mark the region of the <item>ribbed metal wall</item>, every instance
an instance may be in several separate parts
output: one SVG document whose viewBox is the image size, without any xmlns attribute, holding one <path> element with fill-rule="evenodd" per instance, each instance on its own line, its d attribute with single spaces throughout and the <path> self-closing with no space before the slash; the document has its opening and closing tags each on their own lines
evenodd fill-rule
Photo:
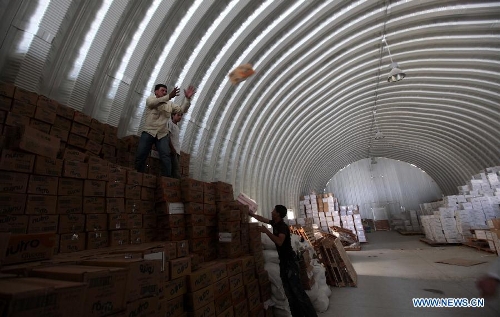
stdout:
<svg viewBox="0 0 500 317">
<path fill-rule="evenodd" d="M 339 200 L 339 205 L 359 205 L 362 218 L 372 218 L 371 207 L 387 206 L 387 211 L 398 212 L 405 210 L 420 210 L 419 204 L 442 199 L 442 192 L 436 183 L 429 175 L 419 168 L 400 161 L 382 158 L 374 158 L 374 160 L 364 159 L 351 164 L 337 173 L 329 182 L 325 188 L 325 192 L 334 194 Z"/>
<path fill-rule="evenodd" d="M 75 0 L 0 0 L 0 79 L 40 93 L 118 127 L 119 136 L 139 133 L 145 99 L 157 82 L 184 87 L 192 83 L 199 89 L 181 126 L 182 150 L 191 153 L 191 176 L 204 181 L 222 180 L 233 184 L 236 193 L 244 192 L 256 199 L 266 214 L 277 202 L 296 209 L 299 196 L 312 190 L 322 191 L 330 178 L 346 165 L 374 156 L 404 161 L 423 168 L 445 195 L 457 193 L 456 188 L 481 169 L 500 164 L 500 1 L 437 0 L 433 1 L 382 0 L 378 1 L 162 0 L 127 62 L 123 58 L 147 12 L 156 2 L 152 0 L 114 0 L 94 38 L 86 38 L 104 0 L 83 1 Z M 230 84 L 226 75 L 241 63 L 252 63 L 256 71 L 255 75 L 236 86 Z M 386 82 L 392 57 L 406 73 L 406 79 L 396 83 Z M 70 72 L 86 40 L 91 43 L 76 78 Z M 385 136 L 384 142 L 373 142 L 378 128 Z M 26 33 L 34 39 L 30 42 L 22 42 Z M 45 15 L 35 15 L 42 8 Z"/>
</svg>

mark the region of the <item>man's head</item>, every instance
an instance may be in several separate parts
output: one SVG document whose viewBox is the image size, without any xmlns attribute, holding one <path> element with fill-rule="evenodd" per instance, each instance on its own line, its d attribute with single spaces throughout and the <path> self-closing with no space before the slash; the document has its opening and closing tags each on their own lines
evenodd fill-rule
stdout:
<svg viewBox="0 0 500 317">
<path fill-rule="evenodd" d="M 177 106 L 174 106 L 172 109 L 171 118 L 172 116 L 172 121 L 177 124 L 177 123 L 181 121 L 183 115 L 183 111 L 182 111 L 181 107 Z"/>
<path fill-rule="evenodd" d="M 272 213 L 272 217 L 274 221 L 277 221 L 282 220 L 286 217 L 287 213 L 287 209 L 285 206 L 281 205 L 276 205 Z"/>
<path fill-rule="evenodd" d="M 158 98 L 165 96 L 168 94 L 167 86 L 163 84 L 159 84 L 155 85 L 155 96 Z"/>
</svg>

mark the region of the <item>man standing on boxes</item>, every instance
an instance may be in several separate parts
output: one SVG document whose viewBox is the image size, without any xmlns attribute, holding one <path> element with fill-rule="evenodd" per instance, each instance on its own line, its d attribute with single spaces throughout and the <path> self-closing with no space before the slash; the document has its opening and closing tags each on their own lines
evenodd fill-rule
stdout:
<svg viewBox="0 0 500 317">
<path fill-rule="evenodd" d="M 168 95 L 167 86 L 163 84 L 156 84 L 154 94 L 146 99 L 145 120 L 144 130 L 141 135 L 138 146 L 135 163 L 135 167 L 138 172 L 145 172 L 146 162 L 153 144 L 155 144 L 157 150 L 158 150 L 161 162 L 161 176 L 172 177 L 172 170 L 169 129 L 167 124 L 171 117 L 172 110 L 176 105 L 169 100 L 179 95 L 179 88 L 175 87 Z M 196 92 L 194 86 L 189 86 L 184 92 L 185 98 L 180 108 L 182 112 L 186 112 L 190 105 L 190 99 Z"/>
<path fill-rule="evenodd" d="M 295 317 L 317 317 L 316 311 L 302 286 L 299 273 L 299 268 L 297 263 L 298 259 L 291 245 L 291 241 L 290 230 L 287 224 L 283 220 L 287 213 L 287 208 L 282 205 L 276 205 L 271 214 L 272 219 L 267 219 L 261 216 L 254 214 L 251 210 L 248 214 L 259 221 L 272 225 L 273 233 L 263 225 L 258 227 L 259 231 L 265 234 L 275 243 L 280 261 L 280 275 L 289 304 L 292 316 Z"/>
</svg>

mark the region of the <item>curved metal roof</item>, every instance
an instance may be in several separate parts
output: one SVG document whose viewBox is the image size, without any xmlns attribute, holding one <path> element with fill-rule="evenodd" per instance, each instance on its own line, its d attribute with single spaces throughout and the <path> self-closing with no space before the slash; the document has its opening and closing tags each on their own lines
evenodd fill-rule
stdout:
<svg viewBox="0 0 500 317">
<path fill-rule="evenodd" d="M 191 109 L 182 123 L 182 148 L 192 154 L 191 177 L 207 181 L 219 180 L 232 183 L 236 192 L 245 192 L 266 208 L 276 203 L 295 205 L 300 194 L 321 190 L 335 173 L 350 163 L 372 156 L 402 160 L 422 168 L 435 180 L 445 194 L 456 194 L 456 188 L 483 168 L 500 164 L 500 1 L 340 1 L 186 0 L 16 1 L 4 1 L 0 33 L 2 37 L 1 79 L 48 96 L 105 122 L 119 127 L 120 136 L 135 134 L 140 130 L 144 100 L 156 83 L 185 87 L 191 83 L 199 88 Z M 254 64 L 255 75 L 236 86 L 230 84 L 227 75 L 234 67 L 244 63 Z M 402 81 L 389 83 L 387 79 L 392 58 L 407 75 Z M 380 140 L 373 139 L 378 129 L 386 137 Z"/>
</svg>

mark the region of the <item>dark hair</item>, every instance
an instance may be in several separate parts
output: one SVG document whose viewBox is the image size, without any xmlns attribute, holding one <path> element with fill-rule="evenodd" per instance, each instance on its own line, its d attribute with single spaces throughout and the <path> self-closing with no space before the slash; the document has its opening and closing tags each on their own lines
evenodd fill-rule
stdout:
<svg viewBox="0 0 500 317">
<path fill-rule="evenodd" d="M 167 89 L 167 86 L 163 84 L 159 84 L 155 85 L 155 91 L 163 87 L 163 88 Z"/>
<path fill-rule="evenodd" d="M 276 205 L 275 208 L 276 212 L 278 212 L 278 214 L 279 214 L 281 218 L 285 218 L 287 214 L 287 208 L 285 206 L 281 205 Z"/>
</svg>

